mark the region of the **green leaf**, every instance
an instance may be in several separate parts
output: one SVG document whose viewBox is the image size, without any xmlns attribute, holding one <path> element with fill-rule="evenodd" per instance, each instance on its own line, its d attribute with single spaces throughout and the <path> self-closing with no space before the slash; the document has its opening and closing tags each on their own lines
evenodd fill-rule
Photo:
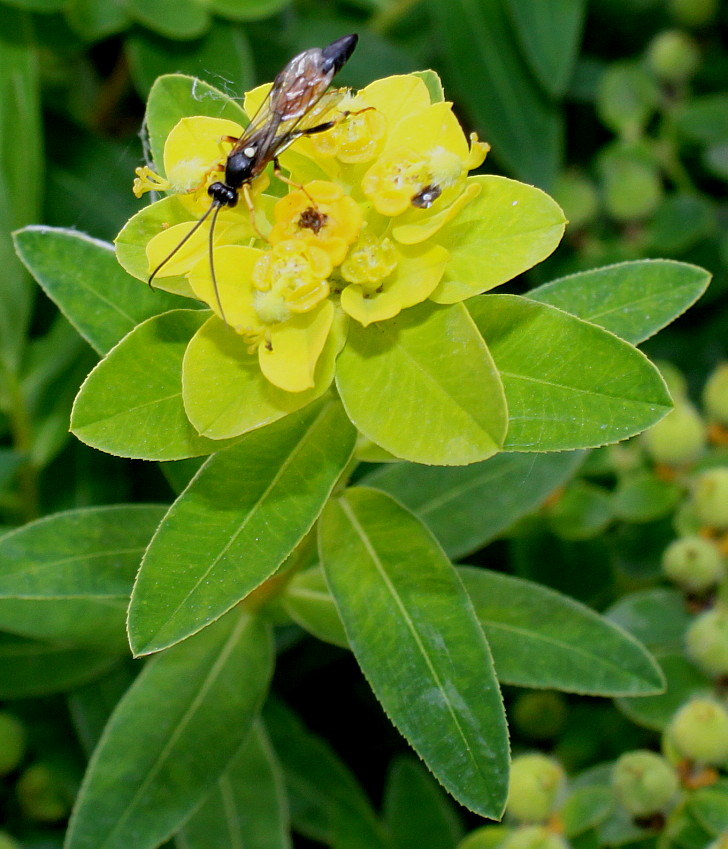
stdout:
<svg viewBox="0 0 728 849">
<path fill-rule="evenodd" d="M 705 830 L 715 837 L 719 838 L 726 833 L 726 827 L 728 823 L 728 782 L 724 780 L 711 787 L 700 788 L 688 796 L 687 803 L 687 808 Z"/>
<path fill-rule="evenodd" d="M 283 769 L 291 810 L 291 817 L 295 830 L 313 840 L 335 847 L 341 845 L 346 838 L 355 835 L 363 845 L 375 849 L 390 849 L 383 837 L 381 827 L 364 792 L 348 769 L 323 739 L 309 732 L 295 715 L 281 703 L 271 699 L 264 708 L 264 721 Z"/>
<path fill-rule="evenodd" d="M 612 503 L 616 516 L 626 522 L 635 523 L 649 522 L 671 514 L 683 497 L 683 487 L 675 481 L 665 481 L 652 472 L 642 471 L 623 477 L 613 495 Z"/>
<path fill-rule="evenodd" d="M 586 13 L 586 0 L 552 0 L 547 4 L 540 0 L 507 0 L 506 8 L 527 62 L 539 82 L 550 95 L 556 97 L 564 94 L 569 83 L 577 56 Z"/>
<path fill-rule="evenodd" d="M 322 402 L 265 429 L 250 433 L 235 445 L 211 457 L 168 512 L 148 548 L 136 581 L 129 612 L 130 643 L 135 654 L 144 654 L 165 648 L 205 627 L 246 596 L 272 574 L 311 528 L 352 454 L 356 436 L 338 403 Z"/>
<path fill-rule="evenodd" d="M 554 181 L 562 156 L 562 122 L 558 112 L 535 81 L 521 53 L 501 0 L 430 0 L 438 34 L 457 100 L 471 115 L 493 145 L 499 159 L 520 178 L 546 188 Z"/>
<path fill-rule="evenodd" d="M 453 849 L 463 835 L 463 829 L 451 802 L 431 775 L 420 763 L 410 757 L 399 756 L 390 767 L 387 777 L 384 802 L 384 817 L 391 836 L 393 849 Z"/>
<path fill-rule="evenodd" d="M 27 13 L 0 5 L 0 130 L 0 266 L 3 271 L 3 281 L 0 290 L 0 365 L 11 372 L 17 371 L 32 307 L 34 287 L 15 257 L 10 235 L 12 231 L 39 219 L 44 174 L 42 147 L 43 132 L 41 115 L 38 50 L 33 37 L 33 25 Z M 39 1 L 41 9 L 49 10 L 60 5 L 58 0 Z M 40 8 L 31 2 L 25 8 Z"/>
<path fill-rule="evenodd" d="M 367 485 L 387 492 L 416 514 L 430 529 L 451 558 L 458 559 L 480 548 L 506 530 L 520 518 L 534 511 L 552 491 L 569 479 L 583 459 L 582 452 L 539 454 L 499 454 L 485 461 L 458 468 L 434 467 L 404 463 L 386 465 L 374 470 L 362 480 Z"/>
<path fill-rule="evenodd" d="M 199 434 L 216 440 L 234 437 L 271 423 L 306 406 L 326 392 L 333 381 L 336 356 L 340 347 L 335 334 L 330 334 L 315 368 L 315 386 L 301 392 L 288 392 L 273 385 L 262 375 L 257 354 L 249 354 L 249 346 L 242 336 L 234 332 L 214 315 L 195 333 L 185 353 L 183 364 L 183 401 L 187 415 Z"/>
<path fill-rule="evenodd" d="M 280 11 L 289 5 L 289 0 L 246 0 L 242 2 L 238 0 L 202 0 L 203 4 L 207 6 L 212 12 L 224 18 L 242 21 L 255 20 L 267 17 Z"/>
<path fill-rule="evenodd" d="M 158 78 L 150 90 L 147 106 L 145 121 L 154 162 L 158 173 L 163 174 L 163 150 L 166 139 L 173 127 L 184 117 L 200 115 L 211 117 L 225 118 L 238 122 L 244 127 L 247 123 L 247 118 L 241 106 L 220 90 L 198 79 L 180 74 L 172 74 Z"/>
<path fill-rule="evenodd" d="M 11 6 L 24 10 L 44 13 L 48 13 L 60 10 L 63 6 L 66 0 L 4 0 L 5 4 Z"/>
<path fill-rule="evenodd" d="M 627 594 L 606 611 L 606 617 L 630 633 L 651 651 L 663 653 L 670 652 L 679 652 L 684 646 L 685 632 L 692 619 L 686 607 L 684 599 L 678 590 L 664 588 L 653 588 Z"/>
<path fill-rule="evenodd" d="M 512 685 L 540 688 L 550 688 L 583 694 L 608 696 L 653 694 L 663 691 L 664 682 L 657 663 L 637 640 L 583 604 L 538 584 L 480 568 L 460 567 L 459 572 L 490 644 L 499 680 Z"/>
<path fill-rule="evenodd" d="M 705 144 L 720 144 L 728 141 L 728 93 L 720 92 L 690 98 L 684 101 L 678 109 L 675 116 L 677 125 L 684 135 L 691 140 Z"/>
<path fill-rule="evenodd" d="M 217 781 L 215 788 L 207 799 L 185 824 L 177 837 L 177 846 L 181 849 L 229 849 L 234 846 L 249 849 L 289 849 L 291 843 L 288 831 L 288 812 L 281 771 L 262 724 L 258 721 L 247 739 L 226 770 Z"/>
<path fill-rule="evenodd" d="M 614 793 L 611 787 L 592 786 L 578 788 L 571 792 L 559 812 L 559 817 L 563 825 L 565 838 L 572 839 L 597 826 L 609 816 L 615 804 Z"/>
<path fill-rule="evenodd" d="M 607 526 L 614 516 L 611 493 L 601 487 L 578 479 L 570 484 L 547 511 L 549 524 L 554 533 L 563 539 L 587 539 L 595 537 Z"/>
<path fill-rule="evenodd" d="M 349 647 L 345 631 L 327 584 L 324 572 L 319 566 L 297 573 L 287 585 L 281 599 L 284 609 L 293 620 L 307 631 L 322 640 L 345 648 Z"/>
<path fill-rule="evenodd" d="M 549 451 L 599 446 L 624 439 L 645 429 L 665 415 L 671 407 L 671 400 L 660 374 L 641 352 L 604 330 L 551 307 L 517 296 L 493 294 L 470 299 L 468 307 L 492 354 L 503 381 L 509 409 L 510 425 L 505 449 L 520 451 Z"/>
<path fill-rule="evenodd" d="M 368 681 L 388 715 L 447 790 L 460 802 L 483 816 L 500 817 L 507 797 L 508 741 L 502 703 L 487 644 L 462 585 L 436 541 L 416 517 L 384 493 L 364 488 L 352 488 L 327 506 L 320 521 L 320 555 L 352 649 Z"/>
<path fill-rule="evenodd" d="M 443 278 L 431 298 L 439 303 L 454 303 L 492 289 L 529 269 L 550 255 L 563 237 L 566 221 L 563 211 L 549 195 L 535 187 L 499 176 L 474 176 L 469 182 L 480 187 L 480 193 L 438 232 L 438 240 L 449 250 L 449 259 Z"/>
<path fill-rule="evenodd" d="M 75 231 L 36 225 L 15 233 L 15 244 L 18 255 L 49 297 L 57 304 L 67 319 L 98 353 L 106 353 L 139 323 L 150 317 L 180 305 L 180 300 L 164 292 L 152 291 L 129 276 L 118 264 L 112 246 Z"/>
<path fill-rule="evenodd" d="M 2 537 L 0 544 L 0 628 L 31 638 L 63 642 L 68 645 L 94 647 L 124 653 L 128 651 L 125 629 L 126 610 L 135 575 L 144 550 L 166 510 L 162 505 L 120 505 L 108 507 L 79 509 L 55 514 L 26 525 Z"/>
<path fill-rule="evenodd" d="M 130 21 L 126 8 L 115 0 L 65 0 L 64 11 L 70 25 L 81 37 L 89 41 L 98 41 L 122 31 L 129 25 Z"/>
<path fill-rule="evenodd" d="M 69 647 L 63 644 L 43 642 L 2 634 L 0 638 L 0 699 L 28 698 L 69 691 L 102 675 L 120 660 L 118 653 L 111 654 L 88 648 Z"/>
<path fill-rule="evenodd" d="M 656 656 L 666 683 L 666 689 L 662 694 L 636 699 L 616 699 L 615 704 L 628 718 L 637 724 L 658 731 L 663 731 L 666 727 L 679 707 L 697 692 L 710 690 L 711 681 L 697 669 L 681 652 L 680 654 L 662 654 Z"/>
<path fill-rule="evenodd" d="M 638 344 L 656 333 L 688 309 L 705 291 L 711 278 L 710 273 L 694 265 L 668 260 L 640 260 L 626 262 L 574 274 L 555 280 L 529 292 L 528 298 L 554 306 L 604 328 L 633 344 Z"/>
<path fill-rule="evenodd" d="M 429 69 L 422 71 L 415 71 L 413 75 L 420 78 L 425 84 L 429 92 L 431 103 L 443 102 L 445 98 L 444 90 L 442 82 L 439 76 L 435 71 Z"/>
<path fill-rule="evenodd" d="M 171 72 L 178 71 L 212 83 L 228 80 L 241 97 L 243 92 L 254 86 L 253 61 L 249 41 L 243 28 L 229 23 L 214 22 L 203 38 L 188 42 L 172 41 L 154 33 L 139 29 L 131 33 L 126 43 L 132 76 L 138 91 L 143 94 L 148 94 L 158 77 Z"/>
<path fill-rule="evenodd" d="M 152 460 L 171 460 L 208 454 L 224 447 L 229 443 L 207 439 L 196 432 L 185 415 L 182 399 L 182 359 L 190 337 L 207 318 L 207 313 L 201 311 L 177 310 L 147 320 L 134 329 L 89 374 L 76 399 L 71 418 L 71 430 L 85 443 L 112 454 Z"/>
<path fill-rule="evenodd" d="M 270 633 L 259 621 L 245 614 L 236 613 L 219 622 L 216 626 L 150 661 L 115 709 L 89 765 L 69 826 L 66 849 L 152 849 L 170 837 L 211 791 L 249 733 L 264 698 L 271 673 L 272 649 Z"/>
<path fill-rule="evenodd" d="M 118 665 L 107 674 L 73 691 L 68 697 L 69 710 L 75 730 L 85 754 L 89 759 L 101 737 L 109 717 L 117 704 L 134 679 L 133 667 L 141 664 L 129 664 Z"/>
<path fill-rule="evenodd" d="M 337 386 L 350 419 L 365 436 L 396 456 L 416 462 L 439 465 L 463 465 L 488 458 L 500 449 L 506 428 L 506 409 L 499 378 L 488 350 L 462 304 L 444 307 L 422 304 L 405 311 L 395 318 L 364 328 L 356 322 L 351 323 L 347 343 L 337 362 Z"/>
<path fill-rule="evenodd" d="M 163 36 L 173 39 L 190 39 L 201 35 L 208 28 L 210 21 L 209 15 L 201 3 L 196 0 L 125 0 L 125 5 L 128 13 L 133 19 Z"/>
</svg>

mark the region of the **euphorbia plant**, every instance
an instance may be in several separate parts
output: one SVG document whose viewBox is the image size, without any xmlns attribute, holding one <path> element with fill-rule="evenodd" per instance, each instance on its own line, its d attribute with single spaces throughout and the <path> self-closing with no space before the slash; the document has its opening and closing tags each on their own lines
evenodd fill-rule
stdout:
<svg viewBox="0 0 728 849">
<path fill-rule="evenodd" d="M 39 594 L 58 597 L 58 637 L 95 649 L 111 666 L 122 656 L 123 603 L 107 609 L 106 598 L 129 596 L 128 639 L 135 656 L 155 654 L 116 706 L 91 759 L 71 826 L 68 849 L 156 846 L 183 828 L 187 845 L 197 846 L 206 820 L 225 807 L 224 789 L 274 767 L 260 713 L 272 669 L 272 624 L 287 620 L 324 639 L 350 647 L 385 711 L 452 796 L 483 816 L 498 818 L 507 795 L 508 738 L 498 681 L 601 695 L 637 696 L 660 691 L 663 677 L 646 648 L 589 609 L 557 593 L 505 575 L 451 565 L 538 503 L 576 467 L 579 456 L 545 454 L 608 444 L 642 431 L 667 413 L 672 403 L 659 372 L 633 345 L 660 329 L 701 295 L 708 276 L 696 267 L 668 261 L 626 263 L 557 280 L 524 296 L 488 293 L 551 254 L 566 226 L 561 209 L 541 190 L 500 176 L 468 174 L 482 163 L 487 145 L 464 136 L 433 72 L 381 79 L 348 98 L 349 117 L 322 134 L 297 141 L 281 158 L 289 183 L 264 176 L 251 186 L 255 221 L 244 206 L 221 210 L 211 249 L 217 278 L 212 280 L 207 231 L 203 226 L 161 267 L 152 293 L 145 283 L 210 206 L 205 191 L 221 158 L 220 138 L 238 135 L 266 91 L 256 88 L 241 106 L 202 82 L 178 75 L 160 78 L 150 94 L 146 121 L 154 164 L 140 171 L 136 188 L 168 192 L 130 220 L 115 242 L 122 273 L 108 247 L 68 231 L 31 228 L 18 235 L 19 252 L 46 290 L 103 358 L 80 389 L 71 425 L 78 438 L 111 454 L 162 462 L 179 495 L 162 517 L 157 506 L 73 512 L 28 527 L 15 535 L 18 563 L 28 564 L 74 524 L 73 567 L 51 569 Z M 458 532 L 459 515 L 436 504 L 465 491 L 479 493 L 486 528 L 468 539 Z M 328 823 L 334 835 L 354 830 L 370 847 L 385 844 L 366 817 Z M 301 741 L 275 706 L 265 717 L 275 739 Z M 360 461 L 402 462 L 375 470 L 352 487 L 348 479 Z M 119 571 L 99 569 L 99 551 L 112 534 Z M 59 589 L 65 580 L 76 588 L 71 616 Z M 94 616 L 101 626 L 90 635 L 80 615 Z M 259 786 L 269 803 L 277 791 L 272 780 Z M 119 523 L 130 540 L 120 552 Z M 534 484 L 524 496 L 524 473 Z"/>
</svg>

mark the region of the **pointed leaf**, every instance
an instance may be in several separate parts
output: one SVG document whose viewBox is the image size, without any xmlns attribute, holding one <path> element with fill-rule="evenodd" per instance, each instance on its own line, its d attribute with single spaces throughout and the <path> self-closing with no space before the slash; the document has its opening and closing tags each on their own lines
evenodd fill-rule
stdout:
<svg viewBox="0 0 728 849">
<path fill-rule="evenodd" d="M 464 588 L 436 541 L 416 517 L 382 492 L 354 487 L 327 506 L 320 521 L 320 547 L 322 562 L 350 643 L 370 685 L 389 716 L 440 781 L 457 800 L 483 816 L 500 817 L 507 793 L 508 745 L 504 713 L 488 647 Z"/>
<path fill-rule="evenodd" d="M 483 546 L 540 505 L 554 489 L 565 483 L 583 460 L 583 454 L 574 452 L 543 454 L 499 454 L 483 462 L 456 468 L 427 466 L 404 463 L 383 465 L 362 479 L 366 485 L 387 492 L 419 516 L 436 536 L 448 555 L 455 560 Z"/>
<path fill-rule="evenodd" d="M 315 841 L 337 847 L 346 836 L 356 835 L 360 842 L 371 849 L 386 849 L 381 827 L 364 792 L 350 772 L 324 740 L 308 731 L 293 712 L 286 708 L 281 702 L 271 699 L 264 708 L 264 720 L 284 772 L 291 809 L 291 817 L 295 830 Z"/>
<path fill-rule="evenodd" d="M 514 295 L 488 295 L 468 300 L 468 307 L 491 352 L 502 377 L 508 402 L 510 425 L 505 447 L 510 450 L 544 451 L 594 447 L 618 441 L 642 431 L 663 417 L 671 407 L 671 400 L 661 375 L 641 352 L 604 330 L 551 307 Z"/>
<path fill-rule="evenodd" d="M 126 653 L 128 649 L 125 630 L 126 609 L 137 569 L 145 548 L 165 512 L 163 505 L 121 505 L 108 507 L 79 509 L 55 514 L 26 525 L 0 538 L 0 628 L 31 638 L 62 641 L 68 645 L 91 646 Z"/>
<path fill-rule="evenodd" d="M 517 177 L 547 188 L 555 177 L 562 155 L 562 123 L 557 110 L 544 94 L 532 75 L 522 55 L 502 0 L 429 0 L 436 21 L 439 42 L 442 47 L 458 101 L 472 116 L 485 138 L 492 143 L 496 155 Z"/>
<path fill-rule="evenodd" d="M 0 633 L 0 699 L 27 698 L 65 692 L 103 675 L 113 666 L 119 662 L 119 655 L 86 648 L 69 647 L 63 644 L 35 641 Z"/>
<path fill-rule="evenodd" d="M 439 465 L 462 465 L 485 459 L 498 451 L 505 435 L 506 411 L 500 381 L 489 352 L 462 304 L 444 307 L 422 304 L 405 311 L 393 319 L 362 328 L 356 321 L 351 323 L 347 343 L 337 362 L 337 386 L 350 419 L 365 436 L 396 456 L 416 462 Z"/>
<path fill-rule="evenodd" d="M 526 60 L 541 85 L 553 96 L 563 95 L 567 88 L 577 55 L 586 13 L 586 0 L 552 0 L 548 3 L 538 0 L 507 0 L 506 7 Z"/>
<path fill-rule="evenodd" d="M 663 689 L 664 681 L 657 663 L 637 640 L 581 603 L 538 584 L 479 568 L 461 567 L 459 571 L 490 644 L 499 680 L 519 686 L 554 689 L 593 695 L 640 695 L 660 693 Z"/>
<path fill-rule="evenodd" d="M 298 573 L 288 583 L 281 597 L 281 601 L 287 613 L 294 621 L 311 634 L 322 640 L 346 648 L 350 647 L 336 607 L 329 590 L 323 570 L 318 566 Z"/>
<path fill-rule="evenodd" d="M 264 698 L 271 673 L 272 649 L 270 633 L 260 622 L 246 614 L 235 613 L 198 636 L 151 660 L 116 707 L 89 765 L 72 817 L 66 843 L 67 849 L 153 849 L 174 833 L 216 784 L 249 733 Z"/>
<path fill-rule="evenodd" d="M 181 849 L 230 849 L 235 846 L 250 849 L 288 849 L 291 845 L 288 824 L 288 812 L 281 770 L 261 722 L 256 722 L 251 733 L 217 783 L 213 792 L 186 823 L 177 837 L 177 846 Z"/>
<path fill-rule="evenodd" d="M 153 652 L 173 644 L 213 622 L 270 576 L 311 528 L 353 452 L 356 437 L 339 403 L 321 402 L 264 429 L 246 435 L 240 442 L 210 458 L 167 514 L 149 546 L 135 584 L 129 615 L 130 642 L 136 655 Z"/>
<path fill-rule="evenodd" d="M 604 328 L 633 344 L 638 344 L 656 333 L 688 309 L 705 291 L 711 278 L 710 273 L 696 266 L 670 260 L 637 260 L 613 265 L 574 274 L 552 281 L 529 292 L 530 299 L 554 306 Z"/>
<path fill-rule="evenodd" d="M 182 364 L 184 352 L 190 338 L 207 317 L 205 311 L 177 310 L 147 320 L 122 339 L 94 369 L 83 384 L 75 401 L 71 419 L 71 429 L 83 442 L 108 453 L 143 459 L 168 460 L 186 458 L 214 452 L 229 443 L 207 439 L 196 432 L 185 415 L 182 399 Z"/>
<path fill-rule="evenodd" d="M 653 652 L 679 652 L 684 646 L 686 630 L 692 620 L 682 595 L 678 590 L 659 587 L 630 593 L 619 600 L 606 611 L 606 617 L 631 634 Z"/>
<path fill-rule="evenodd" d="M 36 225 L 15 233 L 16 249 L 21 259 L 49 297 L 56 303 L 69 321 L 99 354 L 105 354 L 139 323 L 152 316 L 181 305 L 181 300 L 167 293 L 151 290 L 129 276 L 119 265 L 114 254 L 113 246 L 75 231 Z"/>
</svg>

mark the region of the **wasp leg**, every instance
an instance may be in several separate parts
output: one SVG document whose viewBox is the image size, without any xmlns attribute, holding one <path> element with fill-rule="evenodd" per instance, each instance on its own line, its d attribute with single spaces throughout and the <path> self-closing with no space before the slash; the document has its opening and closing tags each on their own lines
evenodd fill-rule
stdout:
<svg viewBox="0 0 728 849">
<path fill-rule="evenodd" d="M 250 191 L 249 183 L 242 183 L 241 190 L 245 203 L 248 208 L 251 226 L 253 230 L 260 239 L 267 242 L 268 238 L 261 231 L 257 224 L 256 217 L 256 211 Z"/>
<path fill-rule="evenodd" d="M 308 199 L 314 208 L 317 206 L 314 200 L 306 190 L 303 184 L 294 181 L 284 175 L 281 169 L 279 161 L 277 157 L 273 157 L 273 171 L 276 178 L 285 184 L 301 191 Z"/>
</svg>

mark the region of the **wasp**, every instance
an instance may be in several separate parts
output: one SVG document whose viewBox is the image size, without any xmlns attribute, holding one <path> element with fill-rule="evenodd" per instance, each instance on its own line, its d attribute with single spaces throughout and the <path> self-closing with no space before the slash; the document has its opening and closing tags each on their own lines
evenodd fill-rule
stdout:
<svg viewBox="0 0 728 849">
<path fill-rule="evenodd" d="M 213 254 L 214 231 L 218 215 L 224 207 L 236 207 L 241 191 L 252 216 L 254 212 L 249 186 L 272 161 L 277 176 L 287 182 L 281 175 L 278 156 L 300 137 L 325 131 L 333 127 L 349 113 L 343 112 L 330 120 L 321 120 L 347 92 L 346 88 L 328 90 L 333 78 L 353 54 L 359 35 L 349 34 L 324 47 L 308 49 L 291 59 L 277 75 L 265 100 L 239 138 L 229 137 L 222 139 L 233 144 L 224 164 L 224 179 L 212 183 L 207 191 L 211 199 L 210 207 L 168 256 L 153 270 L 148 279 L 150 286 L 158 273 L 204 223 L 210 217 L 208 250 L 211 276 L 218 308 L 224 321 L 224 314 L 216 281 Z M 222 163 L 213 170 L 223 170 Z"/>
</svg>

